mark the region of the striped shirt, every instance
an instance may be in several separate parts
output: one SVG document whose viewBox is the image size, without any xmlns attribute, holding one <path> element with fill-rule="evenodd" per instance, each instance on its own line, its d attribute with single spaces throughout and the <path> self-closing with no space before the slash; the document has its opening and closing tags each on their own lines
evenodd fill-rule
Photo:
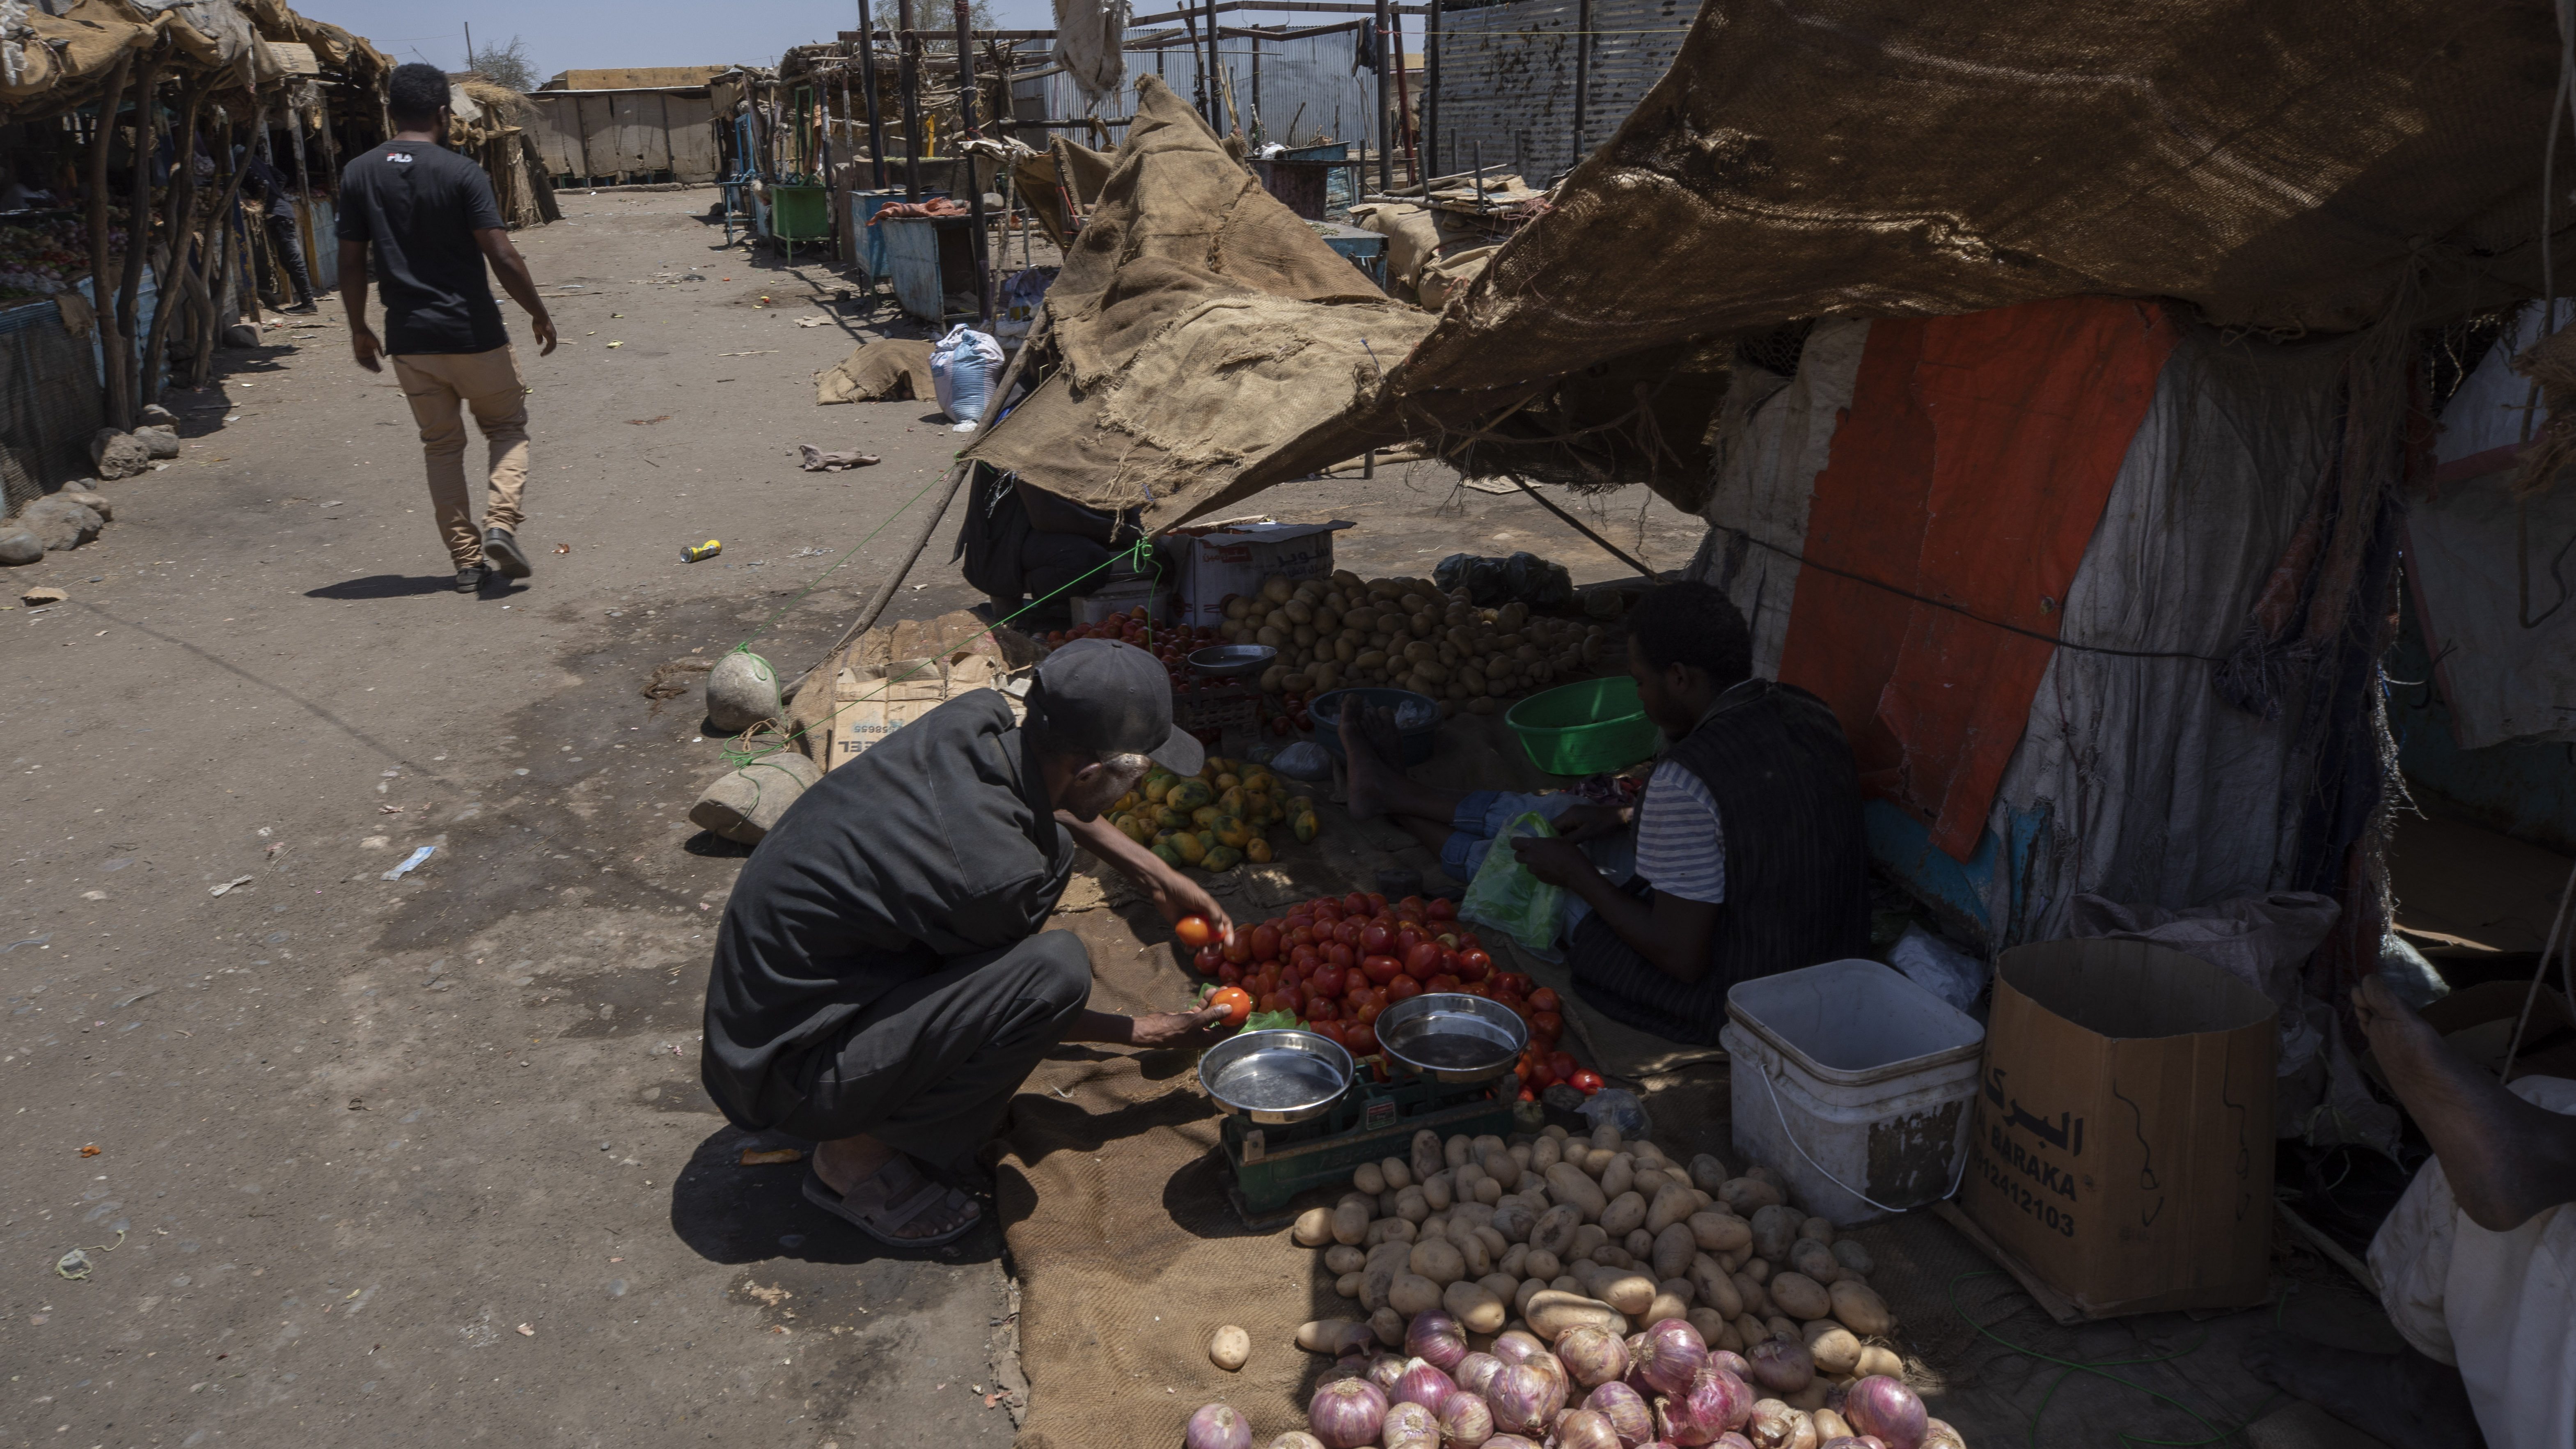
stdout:
<svg viewBox="0 0 2576 1449">
<path fill-rule="evenodd" d="M 1635 871 L 1659 892 L 1702 903 L 1719 904 L 1726 900 L 1725 841 L 1714 800 L 1701 778 L 1680 763 L 1666 760 L 1654 769 L 1644 793 L 1635 830 Z"/>
</svg>

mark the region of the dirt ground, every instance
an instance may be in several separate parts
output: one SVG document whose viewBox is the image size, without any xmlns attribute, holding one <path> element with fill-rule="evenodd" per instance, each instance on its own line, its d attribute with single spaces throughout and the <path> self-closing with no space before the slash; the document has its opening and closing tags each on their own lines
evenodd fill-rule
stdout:
<svg viewBox="0 0 2576 1449">
<path fill-rule="evenodd" d="M 565 339 L 550 359 L 523 350 L 535 448 L 523 539 L 538 572 L 508 591 L 458 597 L 429 515 L 411 421 L 393 380 L 354 367 L 337 309 L 234 354 L 209 390 L 169 396 L 188 443 L 167 469 L 107 487 L 117 518 L 97 543 L 5 575 L 68 590 L 67 606 L 0 613 L 0 726 L 10 734 L 9 871 L 0 884 L 0 1444 L 66 1446 L 476 1442 L 641 1446 L 736 1438 L 803 1446 L 1006 1442 L 1013 1420 L 994 1357 L 1012 1329 L 998 1233 L 935 1254 L 885 1254 L 797 1198 L 797 1168 L 736 1166 L 743 1144 L 695 1083 L 707 941 L 742 855 L 685 822 L 696 788 L 724 766 L 690 696 L 662 705 L 638 694 L 657 664 L 716 654 L 745 638 L 791 673 L 838 633 L 916 523 L 901 507 L 940 477 L 954 440 L 926 403 L 815 407 L 811 377 L 878 330 L 828 265 L 755 262 L 703 219 L 712 191 L 567 194 L 565 222 L 519 235 Z M 1448 551 L 1533 549 L 1595 580 L 1625 569 L 1524 498 L 1479 494 L 1424 465 L 1282 489 L 1264 501 L 1282 517 L 1346 516 L 1346 567 L 1424 573 Z M 1687 562 L 1699 525 L 1636 490 L 1571 505 L 1659 569 Z M 949 561 L 950 519 L 889 618 L 976 604 Z M 795 443 L 878 452 L 881 466 L 837 475 L 798 472 Z M 689 565 L 680 548 L 712 537 L 723 554 Z"/>
</svg>

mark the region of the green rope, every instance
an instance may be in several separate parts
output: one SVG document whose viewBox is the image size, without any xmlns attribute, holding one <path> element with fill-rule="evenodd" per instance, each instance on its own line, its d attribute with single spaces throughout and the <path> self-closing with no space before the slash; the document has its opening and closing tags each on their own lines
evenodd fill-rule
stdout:
<svg viewBox="0 0 2576 1449">
<path fill-rule="evenodd" d="M 2174 1353 L 2151 1357 L 2085 1362 L 2062 1359 L 2007 1340 L 1969 1315 L 1955 1296 L 1958 1284 L 1970 1278 L 2000 1276 L 1999 1270 L 1974 1270 L 1954 1276 L 1947 1289 L 1952 1311 L 1981 1335 L 2013 1353 L 2062 1369 L 2031 1414 L 2028 1430 L 2029 1449 L 2039 1449 L 2039 1424 L 2056 1392 L 2077 1373 L 2088 1373 L 2144 1394 L 2184 1414 L 2210 1433 L 2199 1439 L 2157 1439 L 2120 1432 L 2116 1436 L 2123 1445 L 2155 1446 L 2159 1449 L 2199 1449 L 2234 1437 L 2262 1416 L 2279 1395 L 2277 1391 L 2260 1402 L 2246 1420 L 2230 1429 L 2218 1430 L 2207 1418 L 2170 1395 L 2105 1370 L 2167 1363 L 2189 1356 L 2207 1345 L 2207 1335 Z M 2290 1289 L 2285 1289 L 2275 1306 L 2275 1328 L 2280 1327 Z"/>
<path fill-rule="evenodd" d="M 948 473 L 942 472 L 885 517 L 855 545 L 821 571 L 802 589 L 765 619 L 731 649 L 728 653 L 748 653 L 751 643 L 769 630 L 781 617 L 799 604 L 833 572 L 848 562 L 923 496 L 948 478 Z M 952 468 L 957 460 L 952 457 Z"/>
<path fill-rule="evenodd" d="M 887 677 L 874 691 L 853 700 L 839 702 L 819 723 L 829 722 L 845 709 L 878 699 L 887 688 L 916 676 L 931 666 L 930 662 L 970 647 L 1026 614 L 1055 600 L 1089 579 L 1124 562 L 1141 571 L 1150 555 L 1158 587 L 1161 575 L 1159 556 L 1150 554 L 1150 538 L 1141 537 L 1129 550 L 1114 555 L 1048 594 L 1035 599 L 963 639 L 945 643 L 911 670 Z M 740 769 L 790 746 L 794 737 L 792 733 L 763 748 L 748 744 L 748 731 L 723 753 L 726 760 Z M 1148 639 L 1152 636 L 1149 610 Z"/>
</svg>

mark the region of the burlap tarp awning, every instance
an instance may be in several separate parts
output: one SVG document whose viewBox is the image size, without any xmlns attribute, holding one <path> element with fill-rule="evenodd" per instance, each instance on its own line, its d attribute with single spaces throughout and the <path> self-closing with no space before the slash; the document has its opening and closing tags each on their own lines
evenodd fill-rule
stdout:
<svg viewBox="0 0 2576 1449">
<path fill-rule="evenodd" d="M 1382 371 L 1431 329 L 1431 317 L 1388 299 L 1251 175 L 1186 103 L 1153 77 L 1141 77 L 1134 122 L 1046 300 L 1047 344 L 1058 364 L 1036 392 L 966 452 L 1051 491 L 1103 510 L 1156 509 L 1199 494 L 1353 408 Z"/>
<path fill-rule="evenodd" d="M 1950 315 L 2081 293 L 2179 299 L 2216 325 L 2285 335 L 2348 331 L 2400 310 L 2463 312 L 2537 291 L 2541 158 L 2556 81 L 2558 41 L 2551 9 L 2531 1 L 2470 7 L 2406 0 L 2357 6 L 2313 0 L 2254 7 L 2203 0 L 2147 7 L 1998 6 L 1943 0 L 1893 11 L 1848 0 L 1710 0 L 1663 80 L 1401 361 L 1373 335 L 1387 378 L 1349 391 L 1349 407 L 1309 428 L 1285 418 L 1259 451 L 1210 467 L 1161 469 L 1148 526 L 1167 527 L 1377 445 L 1472 428 L 1546 387 L 1639 356 L 1821 316 Z"/>
</svg>

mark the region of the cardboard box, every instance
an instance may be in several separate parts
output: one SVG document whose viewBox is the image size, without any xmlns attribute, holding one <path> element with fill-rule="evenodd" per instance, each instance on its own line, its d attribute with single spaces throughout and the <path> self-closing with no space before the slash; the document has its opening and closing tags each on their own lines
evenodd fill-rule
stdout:
<svg viewBox="0 0 2576 1449">
<path fill-rule="evenodd" d="M 1353 522 L 1337 520 L 1318 524 L 1224 523 L 1174 531 L 1187 542 L 1179 580 L 1179 625 L 1212 628 L 1224 622 L 1223 604 L 1231 596 L 1252 594 L 1272 574 L 1282 575 L 1294 582 L 1329 576 L 1334 570 L 1332 533 L 1355 526 Z"/>
<path fill-rule="evenodd" d="M 884 663 L 855 660 L 839 670 L 832 683 L 831 708 L 808 732 L 820 746 L 818 762 L 825 772 L 857 757 L 886 736 L 961 693 L 998 684 L 1005 671 L 999 648 L 979 619 L 961 612 L 926 621 L 900 620 L 891 631 Z M 863 653 L 853 645 L 852 656 Z"/>
<path fill-rule="evenodd" d="M 1146 607 L 1150 618 L 1157 622 L 1167 621 L 1171 608 L 1172 589 L 1159 586 L 1151 578 L 1136 578 L 1110 584 L 1090 593 L 1069 596 L 1068 602 L 1073 622 L 1078 625 L 1093 624 L 1112 616 L 1125 614 L 1138 605 Z"/>
<path fill-rule="evenodd" d="M 2139 941 L 2085 940 L 2036 944 L 2006 951 L 1999 963 L 1959 1205 L 2015 1266 L 2067 1297 L 2086 1316 L 2261 1304 L 2267 1297 L 2273 1210 L 2276 1008 L 2261 992 L 2200 959 Z"/>
</svg>

